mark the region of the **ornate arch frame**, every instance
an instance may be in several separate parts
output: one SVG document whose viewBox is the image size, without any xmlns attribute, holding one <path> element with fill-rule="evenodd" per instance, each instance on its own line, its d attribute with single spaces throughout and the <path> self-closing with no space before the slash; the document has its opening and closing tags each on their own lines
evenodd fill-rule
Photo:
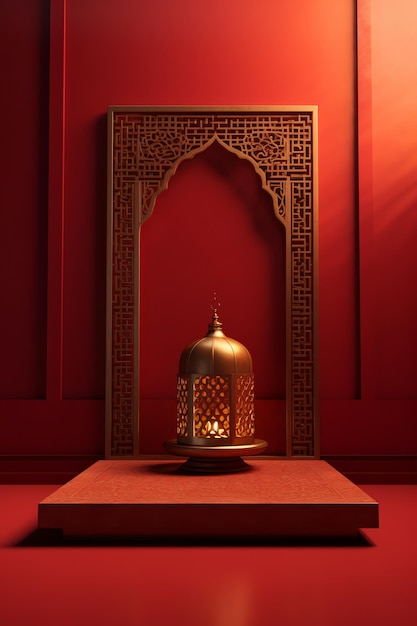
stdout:
<svg viewBox="0 0 417 626">
<path fill-rule="evenodd" d="M 205 107 L 161 107 L 111 106 L 108 111 L 108 227 L 107 260 L 106 458 L 139 458 L 139 317 L 140 309 L 139 288 L 139 240 L 140 226 L 151 214 L 158 194 L 164 190 L 181 161 L 203 151 L 215 140 L 226 149 L 251 162 L 261 179 L 263 188 L 272 196 L 275 215 L 284 225 L 286 233 L 286 458 L 317 458 L 319 453 L 318 392 L 318 295 L 317 106 Z"/>
</svg>

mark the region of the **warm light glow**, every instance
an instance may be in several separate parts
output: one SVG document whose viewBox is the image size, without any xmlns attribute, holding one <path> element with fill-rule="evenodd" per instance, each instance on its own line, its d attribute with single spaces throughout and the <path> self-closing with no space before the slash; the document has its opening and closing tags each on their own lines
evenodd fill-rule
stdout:
<svg viewBox="0 0 417 626">
<path fill-rule="evenodd" d="M 209 433 L 211 436 L 215 436 L 216 438 L 220 438 L 221 436 L 221 430 L 219 430 L 219 425 L 217 421 L 212 422 L 214 423 L 210 423 L 210 429 Z"/>
</svg>

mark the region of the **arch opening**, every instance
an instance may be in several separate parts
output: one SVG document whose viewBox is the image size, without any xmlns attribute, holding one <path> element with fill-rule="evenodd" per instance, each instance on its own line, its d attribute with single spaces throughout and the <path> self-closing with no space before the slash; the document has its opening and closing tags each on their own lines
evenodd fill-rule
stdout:
<svg viewBox="0 0 417 626">
<path fill-rule="evenodd" d="M 160 194 L 168 188 L 171 179 L 184 161 L 193 159 L 198 155 L 206 151 L 213 146 L 213 154 L 221 155 L 225 158 L 223 150 L 232 154 L 241 159 L 248 161 L 252 166 L 260 180 L 262 187 L 271 198 L 273 209 L 277 218 L 285 225 L 285 199 L 283 193 L 279 193 L 277 189 L 273 191 L 267 181 L 265 173 L 259 166 L 255 159 L 221 140 L 215 132 L 213 135 L 206 143 L 199 147 L 184 153 L 175 161 L 174 166 L 169 169 L 165 174 L 161 186 L 154 193 L 150 203 L 150 211 L 145 215 L 145 220 L 151 215 L 157 199 Z M 213 158 L 213 165 L 217 164 L 216 157 Z M 218 165 L 221 165 L 222 159 L 218 158 Z"/>
<path fill-rule="evenodd" d="M 205 334 L 211 313 L 210 307 L 213 291 L 217 292 L 222 304 L 220 312 L 226 334 L 244 343 L 250 351 L 254 360 L 257 433 L 268 441 L 270 454 L 285 454 L 286 439 L 285 428 L 286 349 L 285 328 L 285 230 L 274 209 L 272 199 L 250 161 L 242 158 L 215 140 L 192 155 L 182 158 L 169 177 L 169 185 L 158 197 L 151 215 L 140 227 L 140 313 L 139 410 L 140 414 L 139 439 L 139 452 L 143 454 L 162 453 L 162 432 L 171 437 L 175 428 L 176 377 L 179 356 L 184 346 Z M 156 418 L 161 426 L 155 430 Z"/>
</svg>

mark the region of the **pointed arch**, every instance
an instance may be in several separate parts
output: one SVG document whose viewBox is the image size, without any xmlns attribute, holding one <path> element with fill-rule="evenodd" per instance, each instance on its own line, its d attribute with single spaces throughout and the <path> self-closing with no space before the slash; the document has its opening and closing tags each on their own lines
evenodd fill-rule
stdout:
<svg viewBox="0 0 417 626">
<path fill-rule="evenodd" d="M 203 153 L 212 145 L 216 143 L 227 151 L 233 154 L 239 158 L 250 162 L 261 181 L 261 187 L 271 197 L 275 215 L 284 226 L 286 225 L 285 214 L 285 195 L 274 192 L 267 180 L 265 172 L 254 158 L 221 139 L 216 131 L 204 144 L 180 155 L 170 168 L 165 173 L 160 186 L 152 195 L 149 204 L 149 208 L 146 213 L 141 212 L 141 207 L 138 208 L 140 218 L 138 223 L 142 223 L 151 216 L 158 196 L 169 187 L 169 182 L 184 161 L 192 159 L 199 154 Z M 139 193 L 136 198 L 140 198 Z"/>
</svg>

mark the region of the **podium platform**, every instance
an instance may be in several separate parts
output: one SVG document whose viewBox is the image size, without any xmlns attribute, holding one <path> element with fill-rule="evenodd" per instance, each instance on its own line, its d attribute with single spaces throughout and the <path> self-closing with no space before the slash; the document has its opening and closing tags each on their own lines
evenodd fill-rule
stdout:
<svg viewBox="0 0 417 626">
<path fill-rule="evenodd" d="M 378 528 L 378 503 L 324 461 L 267 459 L 248 459 L 250 469 L 241 473 L 213 475 L 188 475 L 181 472 L 182 461 L 160 460 L 103 460 L 96 463 L 53 493 L 38 505 L 38 528 L 62 529 L 64 536 L 177 538 L 278 537 L 352 537 L 357 535 L 360 528 Z"/>
</svg>

